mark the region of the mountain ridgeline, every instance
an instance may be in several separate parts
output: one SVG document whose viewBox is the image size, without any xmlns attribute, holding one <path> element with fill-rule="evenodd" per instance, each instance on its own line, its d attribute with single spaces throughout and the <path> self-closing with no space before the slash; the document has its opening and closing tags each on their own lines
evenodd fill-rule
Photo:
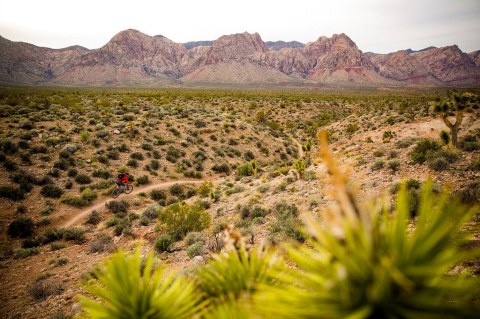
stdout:
<svg viewBox="0 0 480 319">
<path fill-rule="evenodd" d="M 144 85 L 149 86 L 174 85 L 221 85 L 225 84 L 250 85 L 260 84 L 283 85 L 347 84 L 363 85 L 475 86 L 480 86 L 480 50 L 465 54 L 456 45 L 438 48 L 430 47 L 420 51 L 404 50 L 386 54 L 363 53 L 346 34 L 336 34 L 331 37 L 323 36 L 305 45 L 299 42 L 264 42 L 258 33 L 243 33 L 223 36 L 214 41 L 189 42 L 184 44 L 174 42 L 163 36 L 149 36 L 138 31 L 130 29 L 117 34 L 105 45 L 99 49 L 89 50 L 80 46 L 74 46 L 62 49 L 52 49 L 21 42 L 13 42 L 0 36 L 0 82 L 6 84 L 51 85 L 108 86 Z"/>
</svg>

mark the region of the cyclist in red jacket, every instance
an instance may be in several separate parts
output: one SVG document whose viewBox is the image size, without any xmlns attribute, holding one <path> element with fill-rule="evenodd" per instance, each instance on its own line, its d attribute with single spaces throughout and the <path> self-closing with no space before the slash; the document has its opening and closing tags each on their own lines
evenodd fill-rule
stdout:
<svg viewBox="0 0 480 319">
<path fill-rule="evenodd" d="M 130 174 L 126 173 L 119 173 L 117 177 L 117 179 L 116 184 L 117 184 L 119 189 L 125 189 L 126 185 L 129 184 L 128 175 Z"/>
</svg>

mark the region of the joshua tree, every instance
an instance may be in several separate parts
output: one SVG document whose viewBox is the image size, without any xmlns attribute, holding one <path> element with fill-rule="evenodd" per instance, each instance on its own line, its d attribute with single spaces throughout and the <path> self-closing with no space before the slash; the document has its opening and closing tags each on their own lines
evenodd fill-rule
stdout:
<svg viewBox="0 0 480 319">
<path fill-rule="evenodd" d="M 309 161 L 312 148 L 312 141 L 310 140 L 308 140 L 307 143 L 306 143 L 302 145 L 302 149 L 305 153 L 305 158 L 306 156 L 307 161 Z"/>
<path fill-rule="evenodd" d="M 301 158 L 294 162 L 293 167 L 297 172 L 298 174 L 300 179 L 303 179 L 303 177 L 306 167 L 306 163 L 304 159 L 302 158 Z"/>
<path fill-rule="evenodd" d="M 461 95 L 455 92 L 451 93 L 447 99 L 438 101 L 435 105 L 434 112 L 439 113 L 443 121 L 450 131 L 451 140 L 454 147 L 458 148 L 458 132 L 463 119 L 463 112 L 468 102 L 468 96 L 464 94 Z M 456 118 L 455 123 L 452 123 L 448 117 L 452 112 L 455 112 L 455 116 Z"/>
</svg>

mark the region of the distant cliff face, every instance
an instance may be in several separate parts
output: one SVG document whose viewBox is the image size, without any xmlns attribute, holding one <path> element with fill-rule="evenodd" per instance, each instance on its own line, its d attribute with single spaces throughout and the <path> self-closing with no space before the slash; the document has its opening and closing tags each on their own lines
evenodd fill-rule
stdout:
<svg viewBox="0 0 480 319">
<path fill-rule="evenodd" d="M 0 37 L 0 81 L 5 83 L 32 84 L 105 85 L 140 85 L 145 84 L 160 85 L 170 83 L 212 83 L 216 84 L 235 83 L 245 84 L 266 83 L 325 83 L 390 84 L 395 85 L 410 84 L 433 85 L 480 85 L 480 50 L 465 54 L 456 46 L 437 48 L 432 47 L 419 51 L 405 50 L 387 54 L 363 53 L 347 35 L 343 34 L 320 38 L 304 45 L 298 42 L 264 42 L 258 33 L 243 33 L 223 36 L 214 41 L 192 42 L 185 44 L 176 43 L 162 36 L 149 36 L 135 30 L 126 30 L 117 34 L 104 46 L 93 51 L 77 46 L 58 50 L 38 47 L 30 44 L 10 41 Z"/>
</svg>

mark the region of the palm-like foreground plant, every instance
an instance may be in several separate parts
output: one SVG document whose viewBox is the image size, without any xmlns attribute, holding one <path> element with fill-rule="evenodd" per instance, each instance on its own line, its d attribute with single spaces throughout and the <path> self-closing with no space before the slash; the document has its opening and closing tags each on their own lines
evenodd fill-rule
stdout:
<svg viewBox="0 0 480 319">
<path fill-rule="evenodd" d="M 305 224 L 311 237 L 304 246 L 287 246 L 284 258 L 254 250 L 249 254 L 242 244 L 220 254 L 194 274 L 193 279 L 196 288 L 180 277 L 162 279 L 162 275 L 151 273 L 151 256 L 141 276 L 139 256 L 127 257 L 121 253 L 106 263 L 106 271 L 99 274 L 99 281 L 87 284 L 87 291 L 98 297 L 101 303 L 82 297 L 86 314 L 92 318 L 171 318 L 174 312 L 178 312 L 177 318 L 189 317 L 198 318 L 477 318 L 479 307 L 472 300 L 479 295 L 479 280 L 465 275 L 447 275 L 448 271 L 460 262 L 479 256 L 478 252 L 462 250 L 461 229 L 471 216 L 471 211 L 457 204 L 446 194 L 434 195 L 430 183 L 423 188 L 416 220 L 410 219 L 409 196 L 405 188 L 400 192 L 393 210 L 384 202 L 376 202 L 365 205 L 360 204 L 327 148 L 324 135 L 322 153 L 335 188 L 335 194 L 339 204 L 337 208 L 324 211 L 322 222 L 311 216 L 306 218 Z M 158 316 L 144 316 L 145 313 L 159 314 L 168 305 L 168 312 Z"/>
<path fill-rule="evenodd" d="M 84 312 L 84 317 L 89 318 L 145 319 L 190 318 L 201 313 L 204 306 L 192 283 L 181 277 L 177 277 L 173 274 L 166 274 L 162 268 L 153 269 L 153 254 L 149 255 L 143 264 L 138 248 L 133 255 L 127 256 L 121 251 L 106 260 L 104 269 L 96 271 L 93 277 L 84 283 L 85 290 L 97 298 L 93 299 L 83 296 L 79 296 Z"/>
</svg>

